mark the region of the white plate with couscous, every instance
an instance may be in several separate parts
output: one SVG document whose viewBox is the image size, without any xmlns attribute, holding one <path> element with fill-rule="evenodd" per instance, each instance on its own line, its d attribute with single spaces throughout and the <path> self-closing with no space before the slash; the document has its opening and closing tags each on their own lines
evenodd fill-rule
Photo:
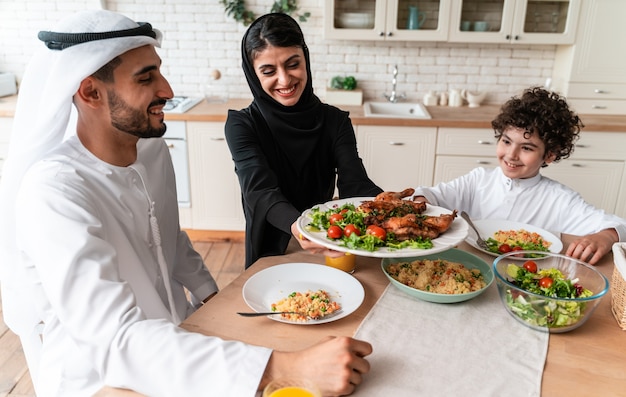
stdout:
<svg viewBox="0 0 626 397">
<path fill-rule="evenodd" d="M 489 246 L 488 250 L 478 246 L 476 242 L 476 235 L 474 231 L 470 230 L 466 241 L 475 248 L 485 253 L 496 257 L 509 252 L 519 250 L 525 250 L 544 251 L 559 254 L 563 248 L 562 242 L 558 237 L 544 229 L 528 224 L 518 222 L 503 220 L 477 220 L 473 222 L 483 238 Z M 510 259 L 516 259 L 523 260 L 528 258 L 511 256 Z M 541 256 L 534 256 L 535 259 L 541 259 Z"/>
<path fill-rule="evenodd" d="M 297 319 L 278 314 L 266 316 L 275 321 L 293 324 L 309 325 L 326 323 L 336 321 L 349 315 L 359 308 L 364 299 L 365 293 L 362 285 L 355 277 L 343 271 L 325 265 L 309 263 L 287 263 L 270 267 L 259 272 L 250 277 L 244 285 L 242 292 L 244 300 L 251 309 L 258 313 L 288 310 L 296 310 L 294 305 L 299 304 L 296 295 L 305 296 L 310 290 L 314 294 L 318 291 L 323 291 L 328 298 L 323 302 L 314 302 L 314 307 L 307 307 L 307 312 L 315 311 L 319 314 L 321 308 L 322 315 L 316 319 Z M 325 316 L 326 304 L 333 305 Z"/>
</svg>

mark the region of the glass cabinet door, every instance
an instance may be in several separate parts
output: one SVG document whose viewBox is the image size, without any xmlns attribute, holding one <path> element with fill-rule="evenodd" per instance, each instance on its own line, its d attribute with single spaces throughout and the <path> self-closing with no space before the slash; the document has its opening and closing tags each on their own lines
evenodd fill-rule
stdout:
<svg viewBox="0 0 626 397">
<path fill-rule="evenodd" d="M 452 6 L 449 41 L 464 42 L 480 42 L 538 44 L 572 44 L 575 39 L 575 32 L 580 10 L 580 0 L 454 0 Z"/>
<path fill-rule="evenodd" d="M 332 39 L 375 40 L 401 40 L 408 41 L 413 40 L 446 41 L 449 29 L 450 0 L 325 0 L 325 38 Z"/>
<path fill-rule="evenodd" d="M 328 39 L 376 40 L 382 39 L 379 33 L 385 31 L 386 6 L 387 0 L 325 0 L 324 23 L 324 36 Z"/>
<path fill-rule="evenodd" d="M 422 40 L 443 41 L 447 40 L 449 28 L 450 0 L 389 0 L 387 13 L 386 34 L 388 40 Z"/>
<path fill-rule="evenodd" d="M 521 43 L 572 44 L 575 42 L 576 31 L 581 5 L 581 0 L 558 0 L 554 1 L 538 0 L 517 0 L 513 30 L 512 39 Z"/>
</svg>

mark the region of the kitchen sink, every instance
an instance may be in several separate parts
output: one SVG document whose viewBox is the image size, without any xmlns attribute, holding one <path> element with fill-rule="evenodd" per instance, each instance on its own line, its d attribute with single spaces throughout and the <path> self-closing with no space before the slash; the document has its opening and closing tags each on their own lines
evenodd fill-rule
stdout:
<svg viewBox="0 0 626 397">
<path fill-rule="evenodd" d="M 364 105 L 364 112 L 366 117 L 397 118 L 424 119 L 431 119 L 431 116 L 425 107 L 420 103 L 402 103 L 380 102 L 366 102 Z"/>
</svg>

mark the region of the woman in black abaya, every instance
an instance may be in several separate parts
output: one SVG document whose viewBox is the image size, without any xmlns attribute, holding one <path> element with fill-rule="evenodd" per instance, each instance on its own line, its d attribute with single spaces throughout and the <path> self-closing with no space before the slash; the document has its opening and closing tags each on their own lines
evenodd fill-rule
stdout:
<svg viewBox="0 0 626 397">
<path fill-rule="evenodd" d="M 261 17 L 251 24 L 242 41 L 242 67 L 254 99 L 250 106 L 239 111 L 229 110 L 225 130 L 226 138 L 234 161 L 242 192 L 242 202 L 246 220 L 246 269 L 260 257 L 283 254 L 293 233 L 298 233 L 294 222 L 304 210 L 333 199 L 336 184 L 340 198 L 363 196 L 374 196 L 382 191 L 367 175 L 357 151 L 355 134 L 348 113 L 321 102 L 313 92 L 311 77 L 309 54 L 302 32 L 296 21 L 286 14 L 272 13 Z M 309 251 L 337 256 L 324 248 L 305 239 L 299 239 L 300 246 Z"/>
</svg>

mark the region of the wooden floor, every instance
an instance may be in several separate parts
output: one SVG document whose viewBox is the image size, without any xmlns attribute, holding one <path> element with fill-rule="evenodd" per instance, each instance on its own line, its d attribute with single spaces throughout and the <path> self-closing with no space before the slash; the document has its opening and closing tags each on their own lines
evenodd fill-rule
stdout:
<svg viewBox="0 0 626 397">
<path fill-rule="evenodd" d="M 219 287 L 223 288 L 241 273 L 244 269 L 244 261 L 245 257 L 243 239 L 243 233 L 236 232 L 232 233 L 215 233 L 189 230 L 188 233 L 196 250 L 203 256 L 205 263 L 213 275 Z M 4 323 L 1 310 L 1 300 L 0 302 L 0 397 L 35 397 L 34 391 L 20 343 L 19 338 L 8 329 Z"/>
</svg>

